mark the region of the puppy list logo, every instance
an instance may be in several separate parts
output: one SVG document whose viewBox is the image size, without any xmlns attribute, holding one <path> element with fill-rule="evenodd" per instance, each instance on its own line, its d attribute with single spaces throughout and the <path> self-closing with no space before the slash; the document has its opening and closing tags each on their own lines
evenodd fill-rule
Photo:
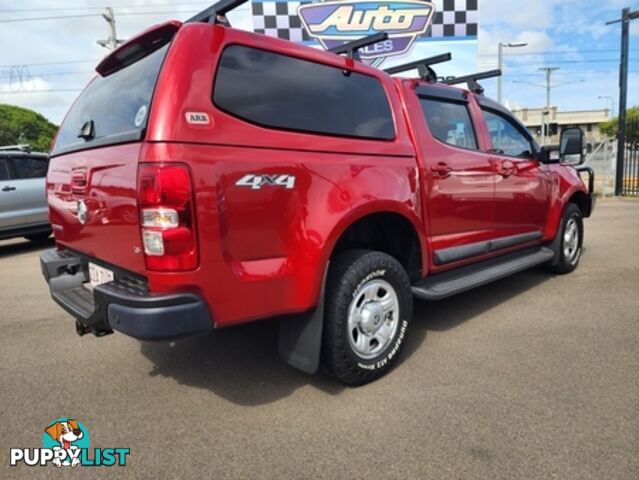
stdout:
<svg viewBox="0 0 639 480">
<path fill-rule="evenodd" d="M 90 451 L 90 438 L 86 428 L 78 419 L 61 418 L 45 428 L 42 438 L 42 448 L 11 448 L 10 453 L 10 465 L 15 466 L 21 463 L 30 466 L 43 466 L 51 464 L 57 467 L 98 466 L 126 466 L 127 455 L 131 453 L 129 448 L 95 448 Z"/>
<path fill-rule="evenodd" d="M 302 4 L 298 9 L 298 14 L 308 34 L 319 41 L 326 50 L 350 41 L 380 32 L 387 32 L 390 37 L 386 40 L 359 50 L 361 58 L 375 64 L 381 63 L 386 57 L 406 53 L 419 35 L 426 33 L 432 22 L 435 6 L 433 0 L 341 0 Z"/>
</svg>

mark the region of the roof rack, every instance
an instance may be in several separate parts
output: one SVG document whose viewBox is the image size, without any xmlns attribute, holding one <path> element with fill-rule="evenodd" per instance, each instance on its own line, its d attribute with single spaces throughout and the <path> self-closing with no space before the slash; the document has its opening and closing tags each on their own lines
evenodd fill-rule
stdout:
<svg viewBox="0 0 639 480">
<path fill-rule="evenodd" d="M 492 70 L 473 74 L 454 78 L 445 80 L 441 83 L 448 85 L 454 85 L 462 83 L 467 83 L 470 90 L 475 93 L 479 95 L 483 95 L 484 89 L 477 81 L 477 80 L 497 77 L 502 75 L 501 70 L 497 69 L 496 70 Z"/>
<path fill-rule="evenodd" d="M 375 34 L 371 35 L 352 41 L 346 43 L 330 49 L 327 51 L 337 54 L 347 54 L 348 58 L 359 61 L 361 61 L 358 50 L 362 48 L 388 39 L 388 34 L 385 32 L 380 32 Z"/>
<path fill-rule="evenodd" d="M 249 0 L 220 0 L 220 1 L 202 11 L 193 17 L 188 19 L 186 23 L 196 23 L 201 22 L 205 23 L 220 24 L 230 27 L 230 23 L 227 18 L 226 14 L 240 5 L 245 3 Z"/>
<path fill-rule="evenodd" d="M 32 149 L 30 145 L 28 144 L 17 144 L 19 145 L 0 146 L 0 151 L 20 151 L 30 153 Z"/>
<path fill-rule="evenodd" d="M 412 70 L 416 68 L 418 69 L 419 76 L 424 80 L 433 83 L 437 81 L 437 76 L 435 72 L 431 67 L 432 65 L 449 61 L 452 59 L 451 53 L 447 53 L 422 59 L 397 66 L 383 70 L 390 75 Z"/>
</svg>

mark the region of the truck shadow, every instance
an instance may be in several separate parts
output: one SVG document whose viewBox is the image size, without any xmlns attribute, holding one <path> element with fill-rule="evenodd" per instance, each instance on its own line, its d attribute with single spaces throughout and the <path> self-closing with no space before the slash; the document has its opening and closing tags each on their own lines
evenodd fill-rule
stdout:
<svg viewBox="0 0 639 480">
<path fill-rule="evenodd" d="M 14 242 L 10 241 L 0 241 L 0 258 L 26 253 L 32 252 L 49 248 L 53 248 L 55 241 L 53 237 L 49 239 L 41 241 L 30 241 L 26 240 Z"/>
<path fill-rule="evenodd" d="M 279 359 L 277 349 L 278 325 L 275 319 L 219 330 L 209 335 L 188 338 L 169 343 L 141 342 L 141 353 L 154 364 L 148 375 L 169 377 L 184 385 L 205 389 L 235 404 L 247 406 L 256 406 L 275 402 L 292 394 L 298 389 L 309 385 L 331 395 L 338 395 L 345 387 L 326 375 L 307 375 L 287 365 Z M 428 331 L 446 331 L 466 322 L 550 278 L 548 274 L 539 269 L 534 269 L 439 302 L 415 302 L 415 312 L 410 334 L 402 356 L 404 360 L 422 346 Z"/>
</svg>

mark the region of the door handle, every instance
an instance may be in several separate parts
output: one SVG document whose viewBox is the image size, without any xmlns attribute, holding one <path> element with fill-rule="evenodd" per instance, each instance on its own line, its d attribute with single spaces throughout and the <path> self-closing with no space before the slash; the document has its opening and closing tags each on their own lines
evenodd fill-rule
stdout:
<svg viewBox="0 0 639 480">
<path fill-rule="evenodd" d="M 510 176 L 515 173 L 516 169 L 516 167 L 514 163 L 510 161 L 504 161 L 500 163 L 498 168 L 498 172 L 501 176 L 505 178 Z"/>
<path fill-rule="evenodd" d="M 4 192 L 15 191 L 16 189 L 16 187 L 5 186 L 2 190 Z"/>
<path fill-rule="evenodd" d="M 432 168 L 433 173 L 439 177 L 441 178 L 445 178 L 449 177 L 452 171 L 452 168 L 448 166 L 449 165 L 443 162 L 439 162 L 434 166 Z"/>
</svg>

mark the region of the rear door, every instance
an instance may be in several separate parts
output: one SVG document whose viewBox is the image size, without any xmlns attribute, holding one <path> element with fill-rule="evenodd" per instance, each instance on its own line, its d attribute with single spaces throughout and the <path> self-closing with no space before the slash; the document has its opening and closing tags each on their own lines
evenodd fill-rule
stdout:
<svg viewBox="0 0 639 480">
<path fill-rule="evenodd" d="M 17 228 L 24 226 L 24 219 L 22 213 L 22 204 L 17 184 L 12 178 L 8 162 L 6 158 L 0 158 L 0 230 L 7 230 Z"/>
<path fill-rule="evenodd" d="M 22 215 L 25 226 L 29 226 L 40 225 L 48 223 L 48 210 L 45 191 L 45 179 L 47 171 L 48 163 L 47 159 L 43 157 L 23 156 L 25 157 L 13 157 L 11 161 L 15 175 L 14 183 L 20 198 Z"/>
<path fill-rule="evenodd" d="M 445 87 L 423 86 L 417 88 L 419 114 L 415 120 L 418 142 L 426 167 L 423 176 L 425 209 L 430 228 L 431 246 L 433 253 L 432 261 L 435 267 L 446 266 L 487 253 L 486 248 L 487 242 L 495 236 L 494 211 L 494 189 L 495 177 L 489 154 L 480 151 L 478 138 L 471 114 L 471 106 L 464 91 Z"/>
</svg>

